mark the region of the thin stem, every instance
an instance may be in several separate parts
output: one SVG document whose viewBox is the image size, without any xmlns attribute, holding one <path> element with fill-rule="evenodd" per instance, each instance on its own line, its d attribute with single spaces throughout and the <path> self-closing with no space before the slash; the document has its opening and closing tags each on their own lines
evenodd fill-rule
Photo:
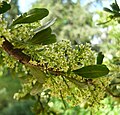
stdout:
<svg viewBox="0 0 120 115">
<path fill-rule="evenodd" d="M 62 91 L 60 89 L 60 96 L 64 105 L 65 108 L 67 108 L 67 107 L 62 94 Z"/>
<path fill-rule="evenodd" d="M 105 89 L 107 93 L 108 93 L 112 96 L 116 98 L 120 98 L 120 95 L 115 95 L 106 87 L 105 86 L 102 81 L 101 82 Z"/>
<path fill-rule="evenodd" d="M 70 88 L 65 78 L 63 77 L 65 76 L 62 76 L 63 80 L 68 88 L 69 91 L 70 89 Z M 74 99 L 75 99 L 75 95 L 71 92 L 70 92 Z M 67 77 L 66 75 L 65 77 Z"/>
<path fill-rule="evenodd" d="M 40 95 L 37 94 L 39 104 L 40 104 L 42 112 L 44 113 L 44 108 L 42 103 L 40 99 Z"/>
</svg>

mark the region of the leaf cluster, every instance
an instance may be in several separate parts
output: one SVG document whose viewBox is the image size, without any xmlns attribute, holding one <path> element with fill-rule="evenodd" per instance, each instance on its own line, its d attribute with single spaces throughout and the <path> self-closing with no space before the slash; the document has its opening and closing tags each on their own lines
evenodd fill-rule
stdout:
<svg viewBox="0 0 120 115">
<path fill-rule="evenodd" d="M 111 14 L 112 15 L 107 16 L 109 17 L 109 20 L 105 22 L 100 23 L 97 25 L 105 24 L 111 21 L 112 20 L 117 20 L 118 24 L 120 20 L 119 21 L 120 13 L 120 8 L 116 0 L 115 1 L 115 3 L 113 3 L 110 5 L 111 9 L 104 7 L 103 10 Z"/>
</svg>

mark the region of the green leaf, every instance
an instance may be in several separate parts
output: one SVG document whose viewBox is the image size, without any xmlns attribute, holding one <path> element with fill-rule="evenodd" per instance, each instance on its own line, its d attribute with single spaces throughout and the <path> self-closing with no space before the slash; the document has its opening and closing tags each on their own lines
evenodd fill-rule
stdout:
<svg viewBox="0 0 120 115">
<path fill-rule="evenodd" d="M 113 11 L 108 8 L 104 7 L 103 10 L 110 13 L 115 13 Z"/>
<path fill-rule="evenodd" d="M 11 5 L 4 1 L 1 3 L 0 4 L 0 14 L 2 14 L 6 12 L 11 9 Z"/>
<path fill-rule="evenodd" d="M 39 67 L 35 66 L 29 66 L 31 74 L 38 80 L 36 81 L 42 84 L 45 83 L 46 77 L 45 73 L 42 71 L 41 70 Z"/>
<path fill-rule="evenodd" d="M 117 2 L 117 0 L 115 0 L 116 8 L 116 9 L 119 13 L 120 9 L 119 6 Z"/>
<path fill-rule="evenodd" d="M 41 92 L 42 90 L 43 84 L 45 83 L 46 77 L 45 73 L 42 71 L 41 70 L 39 67 L 35 66 L 28 65 L 30 69 L 31 74 L 37 79 L 37 81 L 34 85 L 30 93 L 31 95 L 35 95 Z"/>
<path fill-rule="evenodd" d="M 35 22 L 39 20 L 41 20 L 49 14 L 49 11 L 47 9 L 43 8 L 35 8 L 25 13 L 19 17 L 15 20 L 13 22 L 10 27 L 15 26 L 13 25 L 20 24 L 31 23 Z"/>
<path fill-rule="evenodd" d="M 38 44 L 36 43 L 38 42 L 42 39 L 46 37 L 49 37 L 50 36 L 52 31 L 50 27 L 46 29 L 45 29 L 41 31 L 40 31 L 33 36 L 34 37 L 27 42 L 30 42 L 34 44 Z"/>
<path fill-rule="evenodd" d="M 120 9 L 116 1 L 114 2 L 116 3 L 113 3 L 110 5 L 114 12 L 118 12 L 118 14 Z"/>
<path fill-rule="evenodd" d="M 79 69 L 73 71 L 74 73 L 79 75 L 85 78 L 97 78 L 107 75 L 109 73 L 109 69 L 105 66 L 107 65 L 88 65 L 90 66 L 86 66 Z"/>
<path fill-rule="evenodd" d="M 46 23 L 42 26 L 35 29 L 34 32 L 37 33 L 43 30 L 48 28 L 55 23 L 56 19 L 57 18 L 55 18 L 51 20 Z"/>
<path fill-rule="evenodd" d="M 99 51 L 97 58 L 97 64 L 102 64 L 104 56 L 101 51 L 100 53 Z"/>
<path fill-rule="evenodd" d="M 88 84 L 85 82 L 81 82 L 77 80 L 74 78 L 67 77 L 67 79 L 73 83 L 80 89 L 84 89 L 88 88 Z"/>
<path fill-rule="evenodd" d="M 38 82 L 37 81 L 30 92 L 31 95 L 36 95 L 41 92 L 42 92 L 42 84 L 41 84 Z"/>
<path fill-rule="evenodd" d="M 56 42 L 56 35 L 55 34 L 51 34 L 48 38 L 44 39 L 41 41 L 42 45 L 46 45 L 51 44 Z"/>
<path fill-rule="evenodd" d="M 43 30 L 35 34 L 32 39 L 27 41 L 29 43 L 33 45 L 36 44 L 45 45 L 50 44 L 56 42 L 56 36 L 53 34 L 51 34 L 52 31 L 50 27 L 48 28 Z"/>
</svg>

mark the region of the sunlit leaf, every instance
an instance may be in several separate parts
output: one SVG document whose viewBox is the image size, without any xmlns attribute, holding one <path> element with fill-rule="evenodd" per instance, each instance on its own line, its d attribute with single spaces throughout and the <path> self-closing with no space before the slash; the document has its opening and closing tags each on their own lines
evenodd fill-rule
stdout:
<svg viewBox="0 0 120 115">
<path fill-rule="evenodd" d="M 34 30 L 35 33 L 37 33 L 43 30 L 48 28 L 55 23 L 56 19 L 57 18 L 55 18 L 51 20 L 46 23 L 42 26 L 37 28 L 37 29 Z"/>
<path fill-rule="evenodd" d="M 73 71 L 74 73 L 79 75 L 85 78 L 96 78 L 104 76 L 108 74 L 109 73 L 109 69 L 105 66 L 107 65 L 88 65 L 90 66 L 86 66 L 79 69 Z"/>
<path fill-rule="evenodd" d="M 6 12 L 11 9 L 11 5 L 4 1 L 0 3 L 0 14 L 2 14 Z"/>
<path fill-rule="evenodd" d="M 43 8 L 35 8 L 25 13 L 19 17 L 15 20 L 13 22 L 10 27 L 11 27 L 17 24 L 31 23 L 32 23 L 42 19 L 48 15 L 49 13 L 49 11 L 47 9 Z"/>
</svg>

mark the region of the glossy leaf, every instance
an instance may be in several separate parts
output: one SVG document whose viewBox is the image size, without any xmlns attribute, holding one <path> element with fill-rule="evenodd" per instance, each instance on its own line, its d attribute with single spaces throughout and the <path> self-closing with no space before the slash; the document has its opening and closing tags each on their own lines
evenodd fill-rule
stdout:
<svg viewBox="0 0 120 115">
<path fill-rule="evenodd" d="M 42 26 L 34 30 L 35 33 L 37 33 L 43 30 L 48 28 L 55 23 L 56 19 L 57 18 L 55 18 L 51 20 L 46 23 Z"/>
<path fill-rule="evenodd" d="M 56 35 L 55 34 L 51 34 L 48 38 L 45 39 L 47 40 L 44 39 L 41 41 L 42 45 L 46 45 L 51 44 L 56 42 Z"/>
<path fill-rule="evenodd" d="M 2 14 L 6 12 L 11 9 L 11 5 L 4 1 L 1 3 L 0 4 L 0 14 Z"/>
<path fill-rule="evenodd" d="M 109 69 L 105 66 L 107 65 L 88 65 L 90 66 L 86 66 L 79 69 L 73 71 L 74 73 L 79 75 L 85 78 L 97 78 L 107 75 L 109 73 Z"/>
<path fill-rule="evenodd" d="M 104 56 L 101 51 L 100 53 L 99 51 L 97 58 L 97 64 L 102 64 Z"/>
<path fill-rule="evenodd" d="M 50 36 L 52 31 L 50 27 L 48 28 L 43 30 L 37 33 L 33 36 L 34 37 L 27 42 L 29 42 L 34 43 L 32 44 L 39 42 L 39 40 L 44 39 L 42 38 L 49 37 Z"/>
<path fill-rule="evenodd" d="M 17 24 L 31 23 L 35 22 L 39 20 L 41 20 L 49 14 L 49 11 L 47 9 L 43 8 L 35 8 L 25 13 L 19 17 L 15 20 L 13 22 L 10 27 L 11 27 Z"/>
<path fill-rule="evenodd" d="M 51 34 L 52 31 L 50 27 L 46 29 L 39 32 L 35 34 L 31 40 L 28 40 L 28 44 L 29 43 L 34 45 L 35 44 L 45 45 L 50 44 L 56 42 L 56 36 L 53 34 Z"/>
</svg>

